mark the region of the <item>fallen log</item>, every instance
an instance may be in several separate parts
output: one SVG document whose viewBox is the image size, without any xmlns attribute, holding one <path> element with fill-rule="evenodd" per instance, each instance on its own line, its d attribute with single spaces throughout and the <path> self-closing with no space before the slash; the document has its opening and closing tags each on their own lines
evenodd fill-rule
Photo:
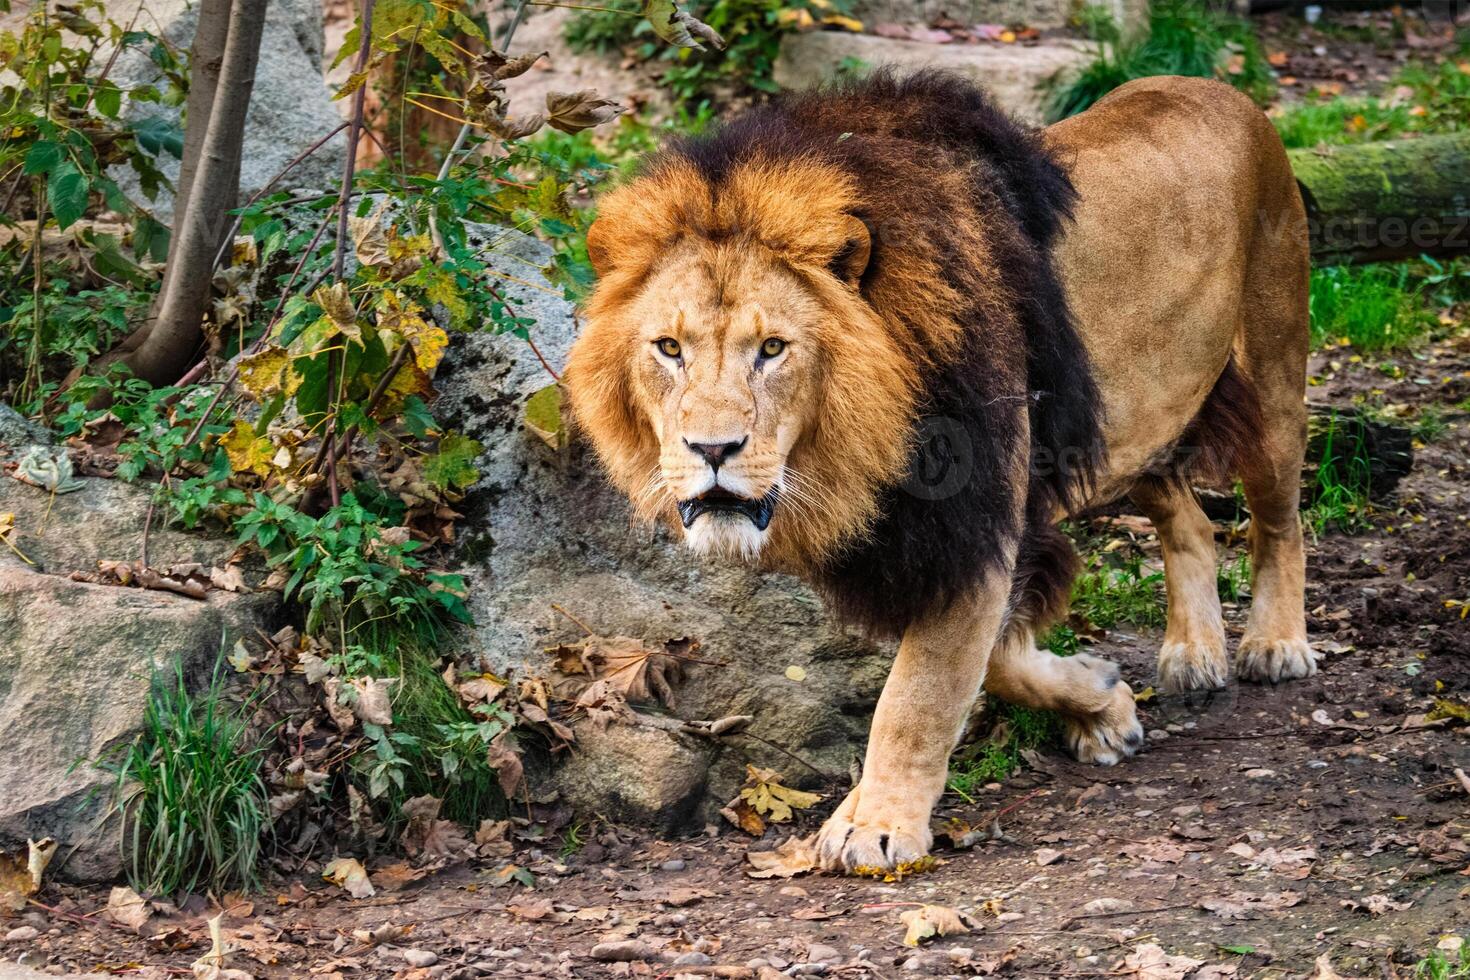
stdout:
<svg viewBox="0 0 1470 980">
<path fill-rule="evenodd" d="M 1287 151 L 1307 208 L 1313 261 L 1317 263 L 1365 262 L 1470 252 L 1470 132 Z"/>
</svg>

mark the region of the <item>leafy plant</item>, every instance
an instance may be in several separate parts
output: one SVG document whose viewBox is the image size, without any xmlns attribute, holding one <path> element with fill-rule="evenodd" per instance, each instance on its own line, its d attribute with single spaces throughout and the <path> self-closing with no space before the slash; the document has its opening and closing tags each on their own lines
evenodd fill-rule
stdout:
<svg viewBox="0 0 1470 980">
<path fill-rule="evenodd" d="M 177 54 L 168 44 L 148 32 L 126 29 L 108 18 L 101 0 L 81 0 L 53 13 L 38 3 L 15 31 L 0 32 L 0 70 L 11 77 L 0 89 L 0 223 L 14 228 L 17 216 L 29 212 L 36 218 L 33 230 L 0 249 L 0 366 L 6 398 L 27 407 L 37 398 L 51 359 L 70 367 L 86 361 L 123 329 L 138 298 L 108 293 L 103 285 L 146 292 L 150 278 L 121 253 L 117 237 L 88 232 L 84 244 L 93 254 L 84 275 L 64 278 L 90 280 L 91 295 L 73 295 L 56 281 L 58 266 L 47 257 L 41 232 L 49 225 L 61 232 L 72 227 L 99 203 L 130 221 L 134 256 L 162 258 L 169 232 L 123 194 L 108 170 L 119 165 L 132 168 L 149 198 L 168 183 L 156 162 L 161 154 L 180 155 L 181 133 L 161 115 L 121 114 L 124 96 L 132 106 L 180 102 L 188 83 Z M 165 80 L 161 89 L 149 83 L 124 90 L 107 75 L 116 58 L 99 59 L 99 54 L 132 48 L 144 49 Z"/>
<path fill-rule="evenodd" d="M 848 0 L 797 0 L 791 4 L 778 0 L 706 0 L 692 5 L 692 11 L 725 39 L 727 50 L 719 54 L 661 45 L 648 21 L 637 19 L 638 7 L 619 0 L 603 8 L 580 10 L 566 23 L 565 36 L 573 50 L 606 53 L 623 49 L 641 61 L 657 60 L 663 63 L 662 80 L 680 104 L 691 105 L 710 97 L 778 92 L 772 74 L 782 35 L 819 23 L 860 30 L 862 25 L 850 17 Z"/>
<path fill-rule="evenodd" d="M 234 706 L 225 699 L 222 657 L 216 664 L 209 686 L 197 696 L 190 693 L 181 662 L 176 659 L 172 676 L 154 672 L 141 734 L 114 758 L 105 758 L 97 764 L 116 776 L 117 805 L 123 817 L 122 846 L 125 870 L 134 889 L 147 894 L 163 894 L 207 888 L 220 893 L 231 887 L 255 887 L 262 838 L 270 828 L 267 793 L 261 773 L 264 744 L 250 730 L 247 719 L 252 702 Z"/>
<path fill-rule="evenodd" d="M 1418 980 L 1467 980 L 1470 976 L 1470 942 L 1466 942 L 1456 951 L 1447 952 L 1433 951 L 1426 957 L 1415 965 L 1413 976 Z"/>
<path fill-rule="evenodd" d="M 1052 122 L 1080 113 L 1112 90 L 1133 79 L 1157 75 L 1176 75 L 1220 78 L 1262 102 L 1275 89 L 1272 76 L 1258 40 L 1245 21 L 1201 0 L 1157 0 L 1150 4 L 1146 30 L 1137 37 L 1125 37 L 1110 13 L 1098 4 L 1083 9 L 1084 25 L 1098 45 L 1092 60 L 1074 75 L 1063 79 L 1053 91 L 1047 105 L 1047 117 Z"/>
<path fill-rule="evenodd" d="M 1220 599 L 1225 602 L 1239 603 L 1250 595 L 1252 567 L 1249 551 L 1241 551 L 1232 560 L 1220 563 L 1217 567 L 1217 589 Z"/>
</svg>

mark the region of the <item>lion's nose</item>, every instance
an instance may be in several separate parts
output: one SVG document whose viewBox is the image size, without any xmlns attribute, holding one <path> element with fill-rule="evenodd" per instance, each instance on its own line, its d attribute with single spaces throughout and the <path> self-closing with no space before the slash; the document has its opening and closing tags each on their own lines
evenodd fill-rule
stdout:
<svg viewBox="0 0 1470 980">
<path fill-rule="evenodd" d="M 684 440 L 687 447 L 694 453 L 704 459 L 713 470 L 718 471 L 719 467 L 730 458 L 737 454 L 746 444 L 748 437 L 736 441 L 717 443 L 709 443 L 691 442 Z"/>
</svg>

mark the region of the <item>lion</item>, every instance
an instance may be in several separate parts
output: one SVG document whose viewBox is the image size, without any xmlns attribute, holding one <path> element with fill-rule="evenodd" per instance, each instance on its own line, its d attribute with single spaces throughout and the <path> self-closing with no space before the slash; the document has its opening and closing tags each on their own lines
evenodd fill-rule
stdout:
<svg viewBox="0 0 1470 980">
<path fill-rule="evenodd" d="M 1253 604 L 1233 665 L 1240 680 L 1276 683 L 1315 673 L 1304 617 L 1304 549 L 1297 500 L 1306 436 L 1308 234 L 1303 204 L 1282 145 L 1265 116 L 1243 95 L 1216 81 L 1161 76 L 1125 84 L 1085 113 L 1039 132 L 1021 129 L 966 80 L 932 71 L 901 77 L 884 70 L 857 82 L 785 98 L 747 112 L 707 135 L 673 141 L 603 201 L 586 243 L 598 279 L 564 377 L 573 419 L 640 518 L 667 521 L 695 552 L 805 576 L 845 620 L 901 642 L 875 712 L 860 781 L 821 828 L 816 845 L 827 868 L 890 868 L 928 853 L 930 815 L 945 786 L 949 756 L 978 692 L 1062 715 L 1070 748 L 1081 761 L 1113 765 L 1143 743 L 1132 691 L 1115 664 L 1086 653 L 1064 658 L 1037 647 L 1035 637 L 1065 612 L 1077 558 L 1058 521 L 1126 496 L 1155 524 L 1167 577 L 1167 626 L 1158 660 L 1158 685 L 1171 692 L 1221 688 L 1231 672 L 1216 581 L 1213 531 L 1191 487 L 1238 477 L 1249 501 Z"/>
</svg>

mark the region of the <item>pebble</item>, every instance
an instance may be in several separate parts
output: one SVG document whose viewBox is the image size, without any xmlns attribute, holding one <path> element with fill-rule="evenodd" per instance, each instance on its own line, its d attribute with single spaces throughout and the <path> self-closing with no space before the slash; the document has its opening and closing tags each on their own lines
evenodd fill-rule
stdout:
<svg viewBox="0 0 1470 980">
<path fill-rule="evenodd" d="M 1154 729 L 1147 732 L 1148 739 L 1155 742 L 1167 740 L 1170 736 L 1168 732 L 1162 729 Z"/>
<path fill-rule="evenodd" d="M 1082 908 L 1081 913 L 1091 915 L 1109 913 L 1114 913 L 1130 911 L 1135 907 L 1133 901 L 1112 897 L 1102 897 L 1086 903 Z"/>
<path fill-rule="evenodd" d="M 410 948 L 399 951 L 402 958 L 409 966 L 420 968 L 431 967 L 438 962 L 438 955 L 432 951 Z"/>
<path fill-rule="evenodd" d="M 808 945 L 807 958 L 809 962 L 822 962 L 831 963 L 840 961 L 843 957 L 839 950 L 829 945 L 817 943 Z"/>
<path fill-rule="evenodd" d="M 1314 759 L 1308 761 L 1306 764 L 1309 769 L 1319 770 L 1327 768 L 1330 764 L 1323 760 Z"/>
<path fill-rule="evenodd" d="M 1001 913 L 996 917 L 997 922 L 1004 923 L 1012 922 L 1020 920 L 1024 918 L 1023 914 L 1018 912 L 1010 911 Z"/>
<path fill-rule="evenodd" d="M 1277 775 L 1276 771 L 1268 768 L 1254 768 L 1246 771 L 1244 775 L 1247 779 L 1258 780 L 1275 778 Z"/>
<path fill-rule="evenodd" d="M 600 943 L 594 946 L 590 952 L 591 958 L 605 962 L 629 962 L 647 960 L 652 956 L 652 950 L 647 944 L 639 940 L 625 940 Z"/>
<path fill-rule="evenodd" d="M 1182 725 L 1178 723 L 1170 723 L 1165 726 L 1165 731 L 1171 734 L 1178 734 L 1184 731 L 1184 729 Z"/>
<path fill-rule="evenodd" d="M 660 870 L 667 872 L 680 872 L 686 869 L 686 862 L 682 859 L 672 859 L 661 863 Z"/>
<path fill-rule="evenodd" d="M 806 962 L 796 964 L 788 969 L 787 975 L 792 976 L 818 976 L 825 975 L 828 969 L 827 965 L 823 963 Z"/>
<path fill-rule="evenodd" d="M 675 967 L 708 966 L 713 964 L 713 959 L 707 954 L 696 951 L 690 951 L 677 956 L 670 964 Z"/>
<path fill-rule="evenodd" d="M 39 931 L 33 926 L 20 926 L 9 931 L 5 936 L 5 942 L 24 942 L 34 939 L 39 935 Z"/>
</svg>

